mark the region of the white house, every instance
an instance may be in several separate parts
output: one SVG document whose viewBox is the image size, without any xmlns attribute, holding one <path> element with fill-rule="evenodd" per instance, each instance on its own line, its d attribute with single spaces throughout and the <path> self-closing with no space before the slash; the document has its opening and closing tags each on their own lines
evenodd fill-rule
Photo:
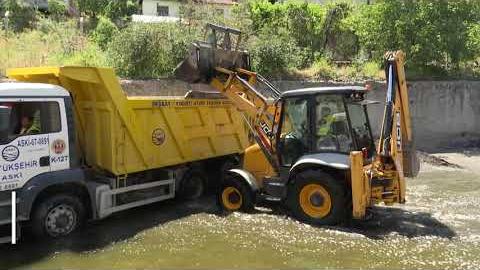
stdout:
<svg viewBox="0 0 480 270">
<path fill-rule="evenodd" d="M 176 0 L 143 0 L 142 9 L 142 14 L 145 16 L 157 16 L 172 17 L 177 18 L 180 16 L 180 12 L 181 6 L 186 4 L 188 1 Z M 220 14 L 226 17 L 230 17 L 230 10 L 237 2 L 233 0 L 194 0 L 192 4 L 200 6 L 198 8 L 204 8 L 213 9 Z"/>
</svg>

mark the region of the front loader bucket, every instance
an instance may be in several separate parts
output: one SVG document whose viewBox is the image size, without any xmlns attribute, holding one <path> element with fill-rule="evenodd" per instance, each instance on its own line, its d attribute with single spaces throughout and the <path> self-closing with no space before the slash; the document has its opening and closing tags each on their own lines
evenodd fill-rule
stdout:
<svg viewBox="0 0 480 270">
<path fill-rule="evenodd" d="M 203 42 L 195 42 L 192 47 L 187 57 L 175 68 L 174 73 L 175 78 L 191 83 L 195 83 L 202 82 L 209 83 L 215 72 L 215 68 L 219 67 L 227 69 L 234 70 L 237 68 L 250 69 L 250 64 L 248 52 L 242 51 L 227 50 L 220 48 L 214 48 L 210 44 Z"/>
<path fill-rule="evenodd" d="M 206 28 L 208 35 L 207 41 L 197 41 L 193 43 L 189 53 L 185 59 L 174 69 L 174 74 L 176 78 L 190 83 L 204 82 L 209 83 L 211 79 L 215 74 L 215 68 L 225 68 L 233 71 L 238 68 L 250 70 L 250 65 L 249 56 L 247 52 L 239 49 L 239 44 L 241 40 L 241 32 L 237 29 L 211 24 L 207 24 Z"/>
</svg>

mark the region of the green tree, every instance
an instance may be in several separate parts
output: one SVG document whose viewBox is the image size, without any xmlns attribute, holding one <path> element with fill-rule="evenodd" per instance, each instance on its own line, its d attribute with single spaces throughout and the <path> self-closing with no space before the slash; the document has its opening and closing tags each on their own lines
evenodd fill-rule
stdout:
<svg viewBox="0 0 480 270">
<path fill-rule="evenodd" d="M 58 21 L 64 18 L 67 11 L 67 6 L 64 0 L 48 0 L 48 10 L 50 15 L 54 20 Z"/>
<path fill-rule="evenodd" d="M 374 4 L 362 6 L 360 11 L 349 19 L 350 26 L 358 37 L 364 49 L 372 53 L 376 59 L 380 59 L 385 50 L 403 49 L 406 53 L 410 63 L 417 67 L 437 66 L 444 69 L 457 68 L 460 62 L 468 60 L 473 57 L 472 51 L 468 48 L 469 33 L 472 23 L 478 23 L 479 9 L 479 1 L 461 0 L 441 0 L 437 1 L 427 0 L 408 1 L 380 0 Z"/>
<path fill-rule="evenodd" d="M 27 28 L 33 28 L 37 19 L 36 16 L 36 11 L 30 3 L 23 0 L 3 0 L 0 4 L 1 9 L 6 13 L 8 11 L 9 29 L 17 32 L 21 31 Z"/>
</svg>

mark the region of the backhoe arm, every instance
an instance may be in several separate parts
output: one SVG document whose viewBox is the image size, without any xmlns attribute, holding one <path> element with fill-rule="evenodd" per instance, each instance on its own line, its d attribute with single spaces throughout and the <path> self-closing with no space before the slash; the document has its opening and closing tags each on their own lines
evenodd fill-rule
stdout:
<svg viewBox="0 0 480 270">
<path fill-rule="evenodd" d="M 406 176 L 416 176 L 419 168 L 416 158 L 409 105 L 409 100 L 404 67 L 404 53 L 401 51 L 385 53 L 385 68 L 387 80 L 387 94 L 381 133 L 380 139 L 377 151 L 380 156 L 391 157 L 395 162 L 398 170 L 402 172 Z"/>
</svg>

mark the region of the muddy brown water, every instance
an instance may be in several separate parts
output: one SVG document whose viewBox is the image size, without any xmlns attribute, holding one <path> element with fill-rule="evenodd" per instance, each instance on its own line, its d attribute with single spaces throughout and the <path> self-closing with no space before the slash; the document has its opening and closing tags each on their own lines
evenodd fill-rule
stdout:
<svg viewBox="0 0 480 270">
<path fill-rule="evenodd" d="M 248 269 L 253 268 L 351 268 L 430 269 L 474 269 L 480 266 L 480 176 L 464 171 L 433 171 L 421 173 L 418 178 L 408 180 L 408 203 L 402 206 L 375 208 L 373 220 L 338 227 L 313 227 L 295 221 L 285 216 L 280 209 L 259 208 L 254 214 L 232 214 L 228 216 L 218 216 L 213 198 L 207 198 L 197 202 L 180 203 L 175 201 L 159 203 L 151 206 L 122 213 L 88 226 L 82 231 L 69 239 L 53 242 L 37 242 L 27 239 L 17 246 L 4 245 L 0 247 L 0 268 L 55 269 L 67 268 L 74 269 L 208 268 Z"/>
</svg>

